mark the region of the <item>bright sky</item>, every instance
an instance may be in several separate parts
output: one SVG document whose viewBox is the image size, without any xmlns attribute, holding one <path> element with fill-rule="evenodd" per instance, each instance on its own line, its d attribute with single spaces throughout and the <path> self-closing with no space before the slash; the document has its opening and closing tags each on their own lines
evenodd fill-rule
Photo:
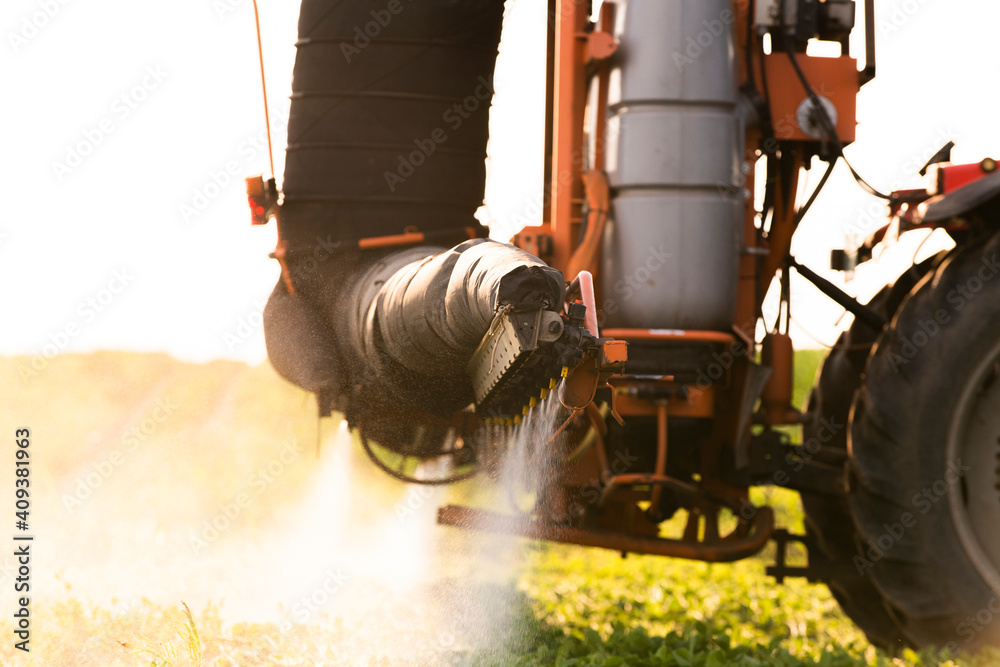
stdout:
<svg viewBox="0 0 1000 667">
<path fill-rule="evenodd" d="M 251 0 L 176 0 L 167 4 L 120 0 L 7 0 L 0 11 L 0 87 L 6 98 L 0 130 L 0 175 L 6 190 L 4 216 L 0 218 L 0 354 L 41 354 L 114 348 L 164 352 L 196 362 L 225 356 L 257 363 L 266 358 L 258 314 L 277 277 L 277 264 L 266 257 L 274 244 L 274 227 L 251 228 L 242 178 L 268 170 Z M 847 151 L 855 167 L 882 191 L 916 182 L 916 169 L 948 139 L 957 141 L 957 162 L 1000 156 L 998 105 L 1000 4 L 989 0 L 878 0 L 879 78 L 860 95 L 858 142 Z M 541 65 L 544 0 L 512 0 L 509 4 L 493 118 L 487 216 L 508 230 L 515 216 L 528 217 L 541 192 Z M 878 220 L 884 209 L 838 173 L 803 224 L 794 249 L 801 262 L 824 269 L 831 246 L 842 246 L 848 229 L 871 231 L 863 216 Z M 294 1 L 260 0 L 277 172 L 281 173 L 297 11 Z M 829 342 L 841 309 L 827 304 L 807 285 L 793 301 L 793 312 L 815 336 Z M 847 289 L 863 294 L 874 292 L 870 270 L 864 267 Z M 886 256 L 897 263 L 913 255 L 913 245 Z M 798 335 L 800 346 L 816 346 Z"/>
</svg>

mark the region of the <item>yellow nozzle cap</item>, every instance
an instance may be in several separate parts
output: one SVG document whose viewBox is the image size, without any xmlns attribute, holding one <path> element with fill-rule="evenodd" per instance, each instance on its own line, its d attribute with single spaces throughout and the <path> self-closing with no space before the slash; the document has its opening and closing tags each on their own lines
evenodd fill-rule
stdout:
<svg viewBox="0 0 1000 667">
<path fill-rule="evenodd" d="M 544 388 L 543 388 L 540 393 L 540 397 L 543 401 L 547 396 L 550 390 Z"/>
<path fill-rule="evenodd" d="M 557 378 L 551 378 L 549 384 L 549 389 L 555 389 L 557 385 L 558 381 Z"/>
<path fill-rule="evenodd" d="M 567 366 L 563 366 L 561 372 L 561 377 L 563 377 L 564 378 L 568 376 L 569 371 L 569 367 Z"/>
</svg>

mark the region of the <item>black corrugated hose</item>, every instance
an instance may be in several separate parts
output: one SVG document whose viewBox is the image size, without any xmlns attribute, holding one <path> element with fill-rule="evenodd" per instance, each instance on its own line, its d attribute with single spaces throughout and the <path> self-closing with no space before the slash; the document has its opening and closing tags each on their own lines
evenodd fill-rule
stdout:
<svg viewBox="0 0 1000 667">
<path fill-rule="evenodd" d="M 503 0 L 390 0 L 360 1 L 302 0 L 281 209 L 282 234 L 289 247 L 289 263 L 297 295 L 291 296 L 279 280 L 265 310 L 265 333 L 270 361 L 285 378 L 319 395 L 321 410 L 340 409 L 385 445 L 401 450 L 414 439 L 412 424 L 393 424 L 393 416 L 415 411 L 443 417 L 473 401 L 465 366 L 501 306 L 561 308 L 564 288 L 562 274 L 521 250 L 482 238 L 452 247 L 425 246 L 385 251 L 358 250 L 351 240 L 402 233 L 410 228 L 458 242 L 470 227 L 481 230 L 473 217 L 483 200 L 488 113 L 503 10 Z"/>
</svg>

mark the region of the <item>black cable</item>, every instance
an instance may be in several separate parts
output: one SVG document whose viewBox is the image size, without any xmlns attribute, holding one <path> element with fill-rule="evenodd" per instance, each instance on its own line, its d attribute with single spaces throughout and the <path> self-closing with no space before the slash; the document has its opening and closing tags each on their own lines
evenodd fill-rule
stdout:
<svg viewBox="0 0 1000 667">
<path fill-rule="evenodd" d="M 447 478 L 436 479 L 432 480 L 423 480 L 409 476 L 392 469 L 379 458 L 372 448 L 370 442 L 363 432 L 359 428 L 359 434 L 362 446 L 365 452 L 374 464 L 381 470 L 398 480 L 408 483 L 429 486 L 438 486 L 450 484 L 466 480 L 480 473 L 481 469 L 477 467 L 470 471 L 464 473 L 460 473 Z"/>
<path fill-rule="evenodd" d="M 838 158 L 834 157 L 832 161 L 829 162 L 828 166 L 816 187 L 805 203 L 798 210 L 795 215 L 794 224 L 797 225 L 803 218 L 815 201 L 821 191 L 826 184 L 832 173 L 836 164 Z"/>
<path fill-rule="evenodd" d="M 842 156 L 843 152 L 841 143 L 835 127 L 825 108 L 822 104 L 818 96 L 805 75 L 795 55 L 794 50 L 790 48 L 785 44 L 785 51 L 798 77 L 818 114 L 820 123 L 824 127 L 820 128 L 827 134 L 829 139 L 833 142 L 835 147 L 837 156 Z"/>
<path fill-rule="evenodd" d="M 787 264 L 797 270 L 801 276 L 805 278 L 827 296 L 873 328 L 878 332 L 887 324 L 887 320 L 878 312 L 871 307 L 863 304 L 829 281 L 808 268 L 798 263 L 793 256 L 787 255 Z"/>
<path fill-rule="evenodd" d="M 753 10 L 748 5 L 746 24 L 747 22 L 745 52 L 745 61 L 747 69 L 747 82 L 751 88 L 756 89 L 756 78 L 753 69 L 753 22 L 749 13 Z"/>
<path fill-rule="evenodd" d="M 762 57 L 761 68 L 761 76 L 763 93 L 766 104 L 770 109 L 770 96 L 769 85 L 766 66 Z"/>
<path fill-rule="evenodd" d="M 776 149 L 776 142 L 774 136 L 773 122 L 771 117 L 769 97 L 766 93 L 762 96 L 757 86 L 755 67 L 753 29 L 754 23 L 750 14 L 752 9 L 748 8 L 746 21 L 747 25 L 745 39 L 744 59 L 746 70 L 746 81 L 741 88 L 743 93 L 756 111 L 763 141 L 762 146 L 766 154 L 773 154 Z M 761 60 L 762 79 L 766 90 L 766 73 Z"/>
<path fill-rule="evenodd" d="M 864 190 L 874 196 L 889 201 L 893 200 L 893 196 L 884 194 L 869 184 L 853 167 L 847 160 L 843 153 L 841 156 L 853 177 Z"/>
<path fill-rule="evenodd" d="M 843 159 L 854 179 L 865 191 L 874 196 L 887 200 L 892 200 L 892 197 L 879 191 L 868 183 L 850 164 L 844 154 L 843 147 L 831 118 L 802 70 L 792 48 L 786 48 L 786 53 L 816 112 L 821 125 L 824 132 L 834 145 L 836 157 Z"/>
<path fill-rule="evenodd" d="M 761 220 L 761 232 L 763 233 L 766 218 L 773 211 L 774 199 L 774 181 L 777 177 L 777 171 L 775 162 L 778 158 L 778 144 L 771 125 L 769 135 L 764 138 L 767 163 L 764 198 L 762 203 Z M 768 119 L 770 124 L 770 93 L 766 67 L 762 60 L 761 75 L 764 103 L 768 110 Z M 770 141 L 771 145 L 766 144 Z"/>
<path fill-rule="evenodd" d="M 789 265 L 786 263 L 782 271 L 780 287 L 780 304 L 783 305 L 784 313 L 784 334 L 788 334 L 790 326 L 791 314 L 790 304 L 791 300 L 790 275 Z M 779 306 L 779 319 L 782 308 Z"/>
<path fill-rule="evenodd" d="M 778 176 L 777 163 L 779 159 L 778 154 L 778 143 L 771 128 L 770 139 L 773 143 L 771 147 L 765 146 L 766 163 L 765 186 L 761 215 L 761 232 L 762 238 L 767 238 L 763 233 L 767 217 L 773 213 L 775 196 L 774 184 Z M 770 115 L 770 93 L 766 67 L 762 61 L 761 72 L 761 77 L 763 89 L 764 102 Z M 771 227 L 768 226 L 768 233 Z M 765 138 L 765 143 L 769 140 Z"/>
</svg>

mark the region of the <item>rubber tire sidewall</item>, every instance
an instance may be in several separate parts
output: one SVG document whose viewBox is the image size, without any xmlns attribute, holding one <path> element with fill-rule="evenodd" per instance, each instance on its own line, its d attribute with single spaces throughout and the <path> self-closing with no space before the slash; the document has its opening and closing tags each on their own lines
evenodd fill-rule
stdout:
<svg viewBox="0 0 1000 667">
<path fill-rule="evenodd" d="M 949 494 L 940 495 L 941 483 L 957 483 L 944 457 L 949 433 L 966 381 L 1000 336 L 1000 277 L 994 267 L 985 273 L 981 267 L 1000 266 L 1000 234 L 956 251 L 931 274 L 925 277 L 904 303 L 893 322 L 877 341 L 866 369 L 864 383 L 855 400 L 849 442 L 849 504 L 859 537 L 860 561 L 854 559 L 860 571 L 866 570 L 890 607 L 905 636 L 916 646 L 936 645 L 953 649 L 974 649 L 983 643 L 1000 644 L 1000 621 L 980 632 L 969 632 L 968 618 L 989 607 L 995 594 L 977 572 L 960 543 L 951 515 Z"/>
<path fill-rule="evenodd" d="M 848 330 L 842 333 L 819 369 L 808 401 L 803 424 L 803 443 L 814 439 L 828 447 L 847 450 L 848 426 L 855 395 L 861 384 L 863 372 L 872 349 L 880 334 L 863 320 L 855 319 Z M 837 573 L 824 580 L 845 613 L 858 625 L 872 643 L 892 652 L 901 648 L 905 641 L 894 619 L 886 610 L 879 592 L 867 577 L 844 576 Z M 802 492 L 801 497 L 807 530 L 824 556 L 836 566 L 845 563 L 849 564 L 856 553 L 856 536 L 846 497 Z M 890 320 L 910 291 L 945 255 L 941 253 L 912 266 L 892 283 L 882 288 L 866 305 Z"/>
</svg>

